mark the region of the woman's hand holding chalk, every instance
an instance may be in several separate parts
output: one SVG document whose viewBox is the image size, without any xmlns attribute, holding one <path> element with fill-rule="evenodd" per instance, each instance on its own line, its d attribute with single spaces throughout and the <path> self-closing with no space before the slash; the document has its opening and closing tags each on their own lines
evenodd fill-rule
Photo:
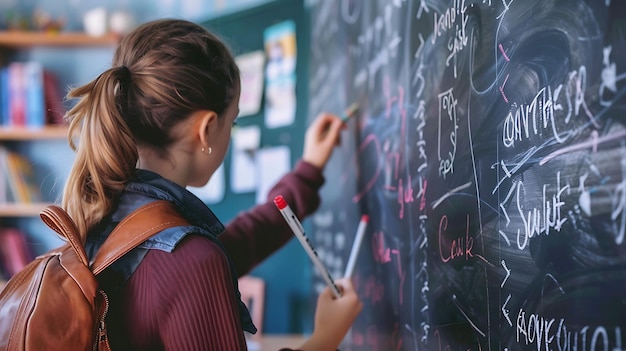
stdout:
<svg viewBox="0 0 626 351">
<path fill-rule="evenodd" d="M 344 123 L 346 122 L 358 112 L 359 108 L 359 104 L 357 103 L 353 103 L 344 111 L 344 115 L 341 118 L 341 119 Z"/>
</svg>

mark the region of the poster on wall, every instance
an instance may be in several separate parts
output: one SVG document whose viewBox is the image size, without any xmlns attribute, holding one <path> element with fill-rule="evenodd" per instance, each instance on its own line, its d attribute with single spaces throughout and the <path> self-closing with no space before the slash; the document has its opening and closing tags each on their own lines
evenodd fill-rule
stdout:
<svg viewBox="0 0 626 351">
<path fill-rule="evenodd" d="M 257 188 L 257 174 L 256 153 L 260 145 L 261 131 L 258 126 L 252 125 L 253 126 L 239 127 L 233 130 L 232 137 L 232 145 L 231 168 L 230 174 L 231 176 L 231 190 L 235 193 L 254 192 Z"/>
<path fill-rule="evenodd" d="M 290 171 L 290 164 L 291 150 L 286 146 L 278 146 L 274 147 L 264 148 L 258 150 L 256 160 L 257 168 L 257 180 L 258 178 L 256 200 L 257 204 L 265 203 L 268 199 L 268 195 L 272 187 L 286 174 Z M 267 166 L 271 164 L 271 168 Z"/>
<path fill-rule="evenodd" d="M 250 116 L 258 113 L 260 110 L 263 94 L 264 69 L 265 59 L 265 54 L 262 49 L 255 51 L 240 55 L 235 58 L 240 71 L 241 83 L 241 91 L 239 103 L 239 117 Z"/>
<path fill-rule="evenodd" d="M 265 96 L 266 100 L 265 107 L 265 123 L 268 128 L 275 128 L 290 125 L 294 122 L 296 109 L 296 75 L 295 71 L 296 65 L 296 44 L 295 23 L 292 21 L 284 21 L 271 26 L 265 29 L 264 34 L 264 44 L 267 60 L 265 71 L 266 83 Z"/>
</svg>

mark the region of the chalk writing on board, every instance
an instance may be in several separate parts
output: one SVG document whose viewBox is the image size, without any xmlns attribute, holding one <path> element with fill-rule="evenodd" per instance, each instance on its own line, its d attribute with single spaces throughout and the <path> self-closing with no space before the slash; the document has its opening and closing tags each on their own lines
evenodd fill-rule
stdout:
<svg viewBox="0 0 626 351">
<path fill-rule="evenodd" d="M 320 213 L 333 218 L 332 222 L 314 221 L 314 235 L 329 262 L 342 262 L 361 214 L 369 214 L 370 220 L 353 281 L 365 305 L 343 350 L 622 350 L 626 348 L 626 214 L 626 3 L 606 0 L 511 0 L 327 1 L 311 1 L 311 61 L 309 113 L 311 118 L 322 111 L 339 111 L 356 101 L 361 107 L 326 168 Z M 330 238 L 338 236 L 348 244 L 340 245 Z"/>
</svg>

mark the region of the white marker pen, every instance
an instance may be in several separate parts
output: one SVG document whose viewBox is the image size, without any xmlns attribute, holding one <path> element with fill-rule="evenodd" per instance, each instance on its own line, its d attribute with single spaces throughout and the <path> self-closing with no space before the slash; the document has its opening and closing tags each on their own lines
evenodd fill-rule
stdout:
<svg viewBox="0 0 626 351">
<path fill-rule="evenodd" d="M 362 215 L 361 219 L 358 226 L 357 231 L 350 254 L 349 258 L 344 275 L 347 278 L 351 278 L 352 276 L 357 259 L 360 246 L 366 229 L 368 224 L 369 218 L 367 215 Z"/>
<path fill-rule="evenodd" d="M 327 284 L 331 289 L 333 295 L 337 298 L 341 297 L 341 292 L 334 282 L 328 271 L 318 256 L 311 243 L 306 236 L 303 228 L 300 222 L 287 203 L 281 195 L 274 197 L 274 202 L 285 220 L 313 262 L 320 272 Z"/>
</svg>

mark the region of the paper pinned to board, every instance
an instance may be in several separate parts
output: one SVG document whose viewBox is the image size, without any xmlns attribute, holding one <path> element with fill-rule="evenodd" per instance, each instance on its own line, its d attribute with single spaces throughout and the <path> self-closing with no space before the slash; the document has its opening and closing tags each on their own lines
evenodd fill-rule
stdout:
<svg viewBox="0 0 626 351">
<path fill-rule="evenodd" d="M 296 103 L 296 67 L 297 55 L 295 22 L 289 20 L 275 24 L 267 28 L 264 32 L 264 40 L 265 50 L 267 54 L 267 63 L 265 69 L 266 79 L 265 96 L 265 123 L 268 128 L 275 128 L 290 125 L 295 121 Z"/>
<path fill-rule="evenodd" d="M 261 131 L 260 127 L 255 125 L 250 125 L 252 126 L 238 127 L 233 130 L 231 138 L 232 138 L 232 145 L 235 150 L 244 150 L 253 151 L 258 149 L 260 145 L 261 137 Z"/>
<path fill-rule="evenodd" d="M 262 203 L 266 202 L 269 191 L 277 182 L 281 177 L 290 171 L 290 149 L 286 146 L 276 146 L 278 147 L 265 148 L 258 150 L 256 155 L 257 169 L 257 174 L 256 176 L 258 180 L 256 203 Z"/>
<path fill-rule="evenodd" d="M 254 126 L 238 127 L 232 132 L 232 149 L 231 158 L 230 181 L 231 192 L 237 193 L 252 192 L 256 190 L 257 186 L 256 152 L 260 146 L 261 132 L 260 127 L 253 125 Z"/>
<path fill-rule="evenodd" d="M 241 83 L 241 91 L 239 103 L 239 117 L 254 115 L 260 111 L 263 95 L 264 76 L 265 54 L 263 50 L 259 50 L 240 55 L 235 58 L 240 71 Z"/>
</svg>

